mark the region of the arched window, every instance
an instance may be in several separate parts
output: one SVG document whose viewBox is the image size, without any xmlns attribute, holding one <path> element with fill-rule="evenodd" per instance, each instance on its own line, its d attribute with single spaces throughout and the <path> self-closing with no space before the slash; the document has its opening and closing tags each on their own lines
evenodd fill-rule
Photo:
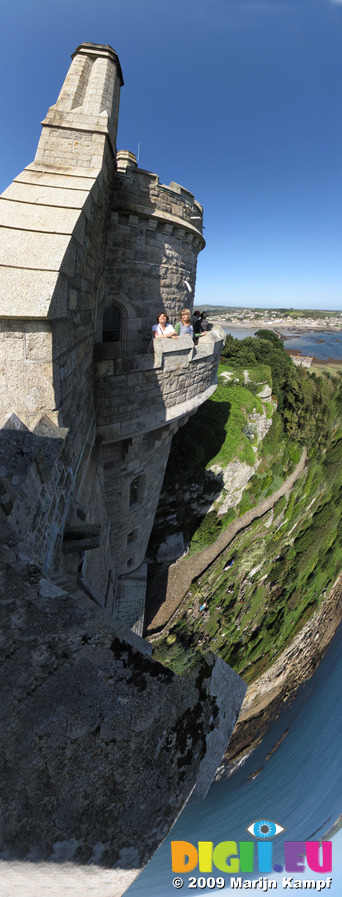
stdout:
<svg viewBox="0 0 342 897">
<path fill-rule="evenodd" d="M 102 332 L 102 342 L 119 342 L 121 337 L 122 321 L 121 313 L 117 307 L 113 306 L 106 310 L 103 317 Z"/>
</svg>

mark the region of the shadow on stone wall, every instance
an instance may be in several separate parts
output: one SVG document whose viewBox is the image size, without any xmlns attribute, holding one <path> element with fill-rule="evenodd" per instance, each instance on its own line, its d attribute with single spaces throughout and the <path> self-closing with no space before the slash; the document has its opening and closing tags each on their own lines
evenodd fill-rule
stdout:
<svg viewBox="0 0 342 897">
<path fill-rule="evenodd" d="M 3 808 L 0 856 L 7 858 L 100 864 L 123 869 L 140 869 L 150 858 L 170 828 L 195 784 L 199 796 L 206 793 L 230 737 L 245 693 L 245 684 L 219 659 L 208 653 L 187 677 L 180 678 L 118 638 L 110 617 L 84 596 L 70 594 L 43 578 L 40 570 L 29 561 L 7 524 L 0 524 L 0 562 L 4 588 L 1 609 L 2 656 L 7 668 L 2 693 L 0 751 L 2 770 L 0 789 Z"/>
<path fill-rule="evenodd" d="M 145 631 L 165 601 L 167 588 L 169 566 L 185 553 L 194 533 L 216 499 L 221 493 L 224 485 L 223 472 L 205 471 L 206 464 L 218 454 L 226 436 L 225 427 L 231 407 L 229 402 L 215 403 L 209 399 L 173 438 L 162 490 L 150 539 L 147 554 L 150 562 L 149 567 L 145 624 Z M 173 543 L 175 549 L 172 555 Z"/>
<path fill-rule="evenodd" d="M 0 431 L 0 507 L 7 518 L 13 513 L 14 523 L 17 527 L 18 532 L 25 536 L 34 535 L 39 524 L 42 528 L 46 522 L 40 518 L 49 493 L 48 486 L 51 475 L 62 448 L 67 431 L 56 427 L 47 417 L 43 416 L 32 433 L 16 415 L 12 414 Z"/>
</svg>

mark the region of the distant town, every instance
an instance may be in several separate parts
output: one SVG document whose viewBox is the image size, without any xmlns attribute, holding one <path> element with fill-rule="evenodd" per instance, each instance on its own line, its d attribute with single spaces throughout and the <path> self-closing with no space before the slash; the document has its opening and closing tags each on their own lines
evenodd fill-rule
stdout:
<svg viewBox="0 0 342 897">
<path fill-rule="evenodd" d="M 214 305 L 199 305 L 198 309 L 207 311 L 208 317 L 222 324 L 255 327 L 271 327 L 277 330 L 295 328 L 299 330 L 316 329 L 342 329 L 342 311 L 304 310 L 288 308 L 272 309 L 233 307 Z"/>
</svg>

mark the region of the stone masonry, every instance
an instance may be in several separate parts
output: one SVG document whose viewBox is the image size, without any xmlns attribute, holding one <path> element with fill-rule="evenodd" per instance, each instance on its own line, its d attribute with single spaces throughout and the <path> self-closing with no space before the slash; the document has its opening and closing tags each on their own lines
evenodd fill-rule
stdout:
<svg viewBox="0 0 342 897">
<path fill-rule="evenodd" d="M 7 684 L 1 714 L 3 738 L 0 759 L 6 774 L 1 777 L 5 810 L 1 846 L 4 857 L 108 863 L 133 878 L 164 837 L 194 787 L 203 795 L 227 745 L 244 696 L 245 686 L 225 664 L 210 654 L 182 681 L 150 658 L 151 648 L 143 638 L 146 577 L 145 554 L 156 511 L 173 433 L 214 391 L 224 332 L 215 328 L 195 347 L 190 337 L 150 342 L 151 326 L 164 309 L 174 324 L 183 306 L 193 307 L 198 252 L 203 248 L 202 209 L 191 193 L 177 184 L 161 185 L 156 174 L 139 170 L 133 153 L 115 151 L 122 72 L 116 52 L 107 45 L 84 43 L 77 48 L 58 99 L 47 112 L 35 159 L 0 196 L 0 527 L 3 543 L 0 555 L 0 580 L 4 587 L 2 640 Z"/>
<path fill-rule="evenodd" d="M 4 506 L 19 535 L 28 541 L 34 558 L 48 574 L 83 580 L 101 604 L 142 633 L 144 610 L 145 553 L 153 522 L 173 432 L 214 390 L 223 333 L 213 330 L 198 348 L 184 338 L 149 353 L 151 326 L 160 311 L 166 309 L 175 323 L 183 305 L 193 305 L 197 254 L 203 247 L 202 208 L 190 192 L 175 183 L 160 186 L 158 176 L 138 169 L 133 153 L 115 150 L 122 73 L 117 54 L 110 47 L 84 43 L 77 49 L 57 102 L 47 112 L 35 159 L 0 198 L 1 394 L 0 420 L 6 445 L 16 443 L 14 455 L 4 451 L 2 467 Z M 56 448 L 55 463 L 42 476 L 38 460 L 44 441 Z M 23 440 L 27 446 L 30 432 L 32 441 L 27 469 L 18 471 Z M 89 528 L 99 536 L 89 544 Z M 134 585 L 128 599 L 128 576 Z"/>
</svg>

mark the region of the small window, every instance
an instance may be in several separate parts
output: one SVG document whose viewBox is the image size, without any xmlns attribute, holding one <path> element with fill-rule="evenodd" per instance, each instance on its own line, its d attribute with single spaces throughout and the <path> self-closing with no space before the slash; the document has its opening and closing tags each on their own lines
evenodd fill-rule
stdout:
<svg viewBox="0 0 342 897">
<path fill-rule="evenodd" d="M 127 534 L 127 545 L 131 544 L 136 541 L 137 537 L 137 530 L 133 530 Z"/>
<path fill-rule="evenodd" d="M 139 476 L 135 478 L 134 478 L 130 485 L 130 502 L 129 500 L 130 505 L 137 503 L 139 495 L 139 488 L 140 478 Z"/>
<path fill-rule="evenodd" d="M 121 334 L 121 314 L 118 308 L 113 306 L 106 310 L 103 317 L 102 336 L 102 342 L 119 342 Z"/>
<path fill-rule="evenodd" d="M 142 500 L 143 486 L 143 478 L 140 474 L 132 480 L 130 486 L 129 498 L 129 502 L 130 506 L 131 506 Z"/>
</svg>

